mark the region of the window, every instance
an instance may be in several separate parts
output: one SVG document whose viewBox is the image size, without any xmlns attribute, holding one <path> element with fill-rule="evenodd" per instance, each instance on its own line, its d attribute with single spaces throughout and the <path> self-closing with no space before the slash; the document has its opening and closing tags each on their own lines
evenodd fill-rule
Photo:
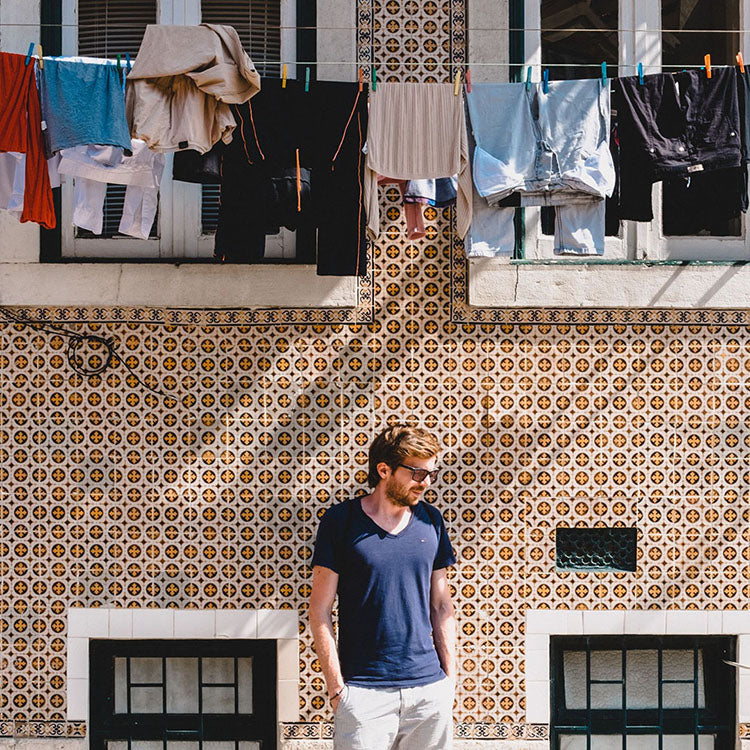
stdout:
<svg viewBox="0 0 750 750">
<path fill-rule="evenodd" d="M 90 733 L 92 750 L 268 750 L 275 747 L 276 723 L 276 642 L 268 640 L 216 641 L 174 640 L 90 641 Z"/>
<path fill-rule="evenodd" d="M 553 0 L 524 0 L 526 49 L 523 62 L 532 66 L 534 80 L 540 80 L 543 68 L 549 68 L 551 79 L 599 77 L 601 61 L 606 61 L 608 76 L 635 75 L 637 63 L 642 62 L 646 73 L 699 67 L 706 53 L 711 53 L 713 65 L 734 64 L 736 52 L 742 48 L 740 29 L 749 27 L 738 0 L 729 0 L 718 5 L 710 0 L 660 0 L 591 0 L 574 4 Z M 692 230 L 692 214 L 680 200 L 679 185 L 656 183 L 653 188 L 654 221 L 649 224 L 626 222 L 621 227 L 613 212 L 608 211 L 604 260 L 739 260 L 750 259 L 750 251 L 744 227 L 744 217 L 727 220 L 718 207 L 708 229 Z M 530 259 L 552 258 L 551 234 L 554 226 L 554 209 L 526 209 L 524 255 Z"/>
<path fill-rule="evenodd" d="M 111 58 L 128 53 L 135 59 L 147 23 L 187 25 L 204 22 L 229 24 L 236 29 L 245 48 L 261 74 L 271 76 L 280 75 L 280 61 L 286 61 L 288 77 L 296 77 L 297 49 L 301 48 L 307 59 L 314 59 L 315 41 L 314 29 L 297 32 L 297 0 L 206 0 L 194 5 L 193 13 L 175 0 L 63 0 L 63 17 L 67 23 L 62 40 L 62 53 Z M 218 218 L 219 186 L 190 184 L 171 180 L 172 155 L 168 155 L 160 194 L 159 211 L 148 240 L 138 240 L 117 234 L 125 193 L 125 186 L 109 186 L 105 200 L 104 229 L 100 237 L 72 226 L 72 184 L 65 183 L 62 192 L 62 256 L 80 258 L 133 259 L 153 258 L 208 259 L 213 258 L 213 236 Z M 268 238 L 266 258 L 294 260 L 294 233 L 285 229 L 278 235 Z"/>
<path fill-rule="evenodd" d="M 550 641 L 552 665 L 551 705 L 551 745 L 554 750 L 733 750 L 735 742 L 735 674 L 723 660 L 734 658 L 735 640 L 727 637 L 669 636 L 553 636 Z"/>
</svg>

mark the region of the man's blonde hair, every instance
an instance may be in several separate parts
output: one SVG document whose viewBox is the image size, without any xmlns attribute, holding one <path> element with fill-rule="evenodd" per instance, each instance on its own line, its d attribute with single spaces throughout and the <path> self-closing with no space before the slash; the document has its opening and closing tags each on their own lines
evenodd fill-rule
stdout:
<svg viewBox="0 0 750 750">
<path fill-rule="evenodd" d="M 369 487 L 375 487 L 381 479 L 377 469 L 378 463 L 386 463 L 393 471 L 408 456 L 415 456 L 421 458 L 431 458 L 440 452 L 440 444 L 436 437 L 430 432 L 424 429 L 412 427 L 404 424 L 396 424 L 385 429 L 374 439 L 369 450 L 369 466 L 368 483 Z"/>
</svg>

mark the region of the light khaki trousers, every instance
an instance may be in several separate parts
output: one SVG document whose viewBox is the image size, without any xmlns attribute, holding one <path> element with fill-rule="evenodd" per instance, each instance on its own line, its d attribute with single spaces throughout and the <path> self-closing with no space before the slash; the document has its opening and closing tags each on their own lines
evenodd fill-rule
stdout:
<svg viewBox="0 0 750 750">
<path fill-rule="evenodd" d="M 452 750 L 453 730 L 452 713 L 454 689 L 453 681 L 448 677 L 438 682 L 418 687 L 398 688 L 367 688 L 351 685 L 345 687 L 335 715 L 334 750 Z"/>
</svg>

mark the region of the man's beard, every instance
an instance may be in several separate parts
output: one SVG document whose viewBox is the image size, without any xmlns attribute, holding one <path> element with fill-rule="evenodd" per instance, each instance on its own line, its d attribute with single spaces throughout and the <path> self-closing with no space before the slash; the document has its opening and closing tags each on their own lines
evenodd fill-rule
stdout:
<svg viewBox="0 0 750 750">
<path fill-rule="evenodd" d="M 410 491 L 401 484 L 392 476 L 388 481 L 385 488 L 385 493 L 389 500 L 396 505 L 402 507 L 413 507 L 419 500 L 419 495 L 414 496 L 410 494 Z"/>
</svg>

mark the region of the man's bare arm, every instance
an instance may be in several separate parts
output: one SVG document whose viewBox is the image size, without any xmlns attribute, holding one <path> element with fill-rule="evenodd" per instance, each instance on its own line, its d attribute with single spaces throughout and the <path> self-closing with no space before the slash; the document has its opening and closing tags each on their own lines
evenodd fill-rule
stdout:
<svg viewBox="0 0 750 750">
<path fill-rule="evenodd" d="M 430 603 L 430 616 L 433 633 L 433 638 L 441 665 L 447 676 L 455 680 L 456 668 L 456 625 L 455 614 L 445 569 L 434 570 L 431 576 Z"/>
<path fill-rule="evenodd" d="M 337 590 L 339 577 L 337 573 L 322 566 L 313 566 L 313 580 L 309 608 L 310 625 L 314 640 L 316 653 L 324 676 L 329 697 L 336 695 L 345 686 L 340 667 L 332 619 L 332 609 Z M 335 713 L 341 694 L 331 700 L 333 709 Z"/>
</svg>

